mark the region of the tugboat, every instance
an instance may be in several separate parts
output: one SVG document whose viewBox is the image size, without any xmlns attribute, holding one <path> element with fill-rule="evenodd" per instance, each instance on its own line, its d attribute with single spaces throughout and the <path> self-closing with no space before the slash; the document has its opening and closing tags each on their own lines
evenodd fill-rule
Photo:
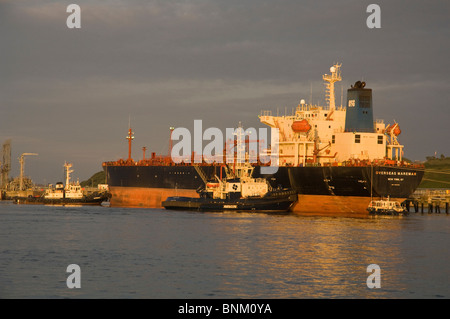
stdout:
<svg viewBox="0 0 450 319">
<path fill-rule="evenodd" d="M 71 170 L 72 164 L 70 163 L 65 163 L 64 165 L 66 173 L 66 186 L 61 182 L 56 183 L 55 187 L 50 187 L 46 189 L 43 195 L 39 197 L 17 198 L 13 201 L 18 204 L 24 203 L 25 204 L 39 204 L 62 205 L 72 204 L 75 205 L 99 205 L 110 198 L 110 193 L 103 191 L 96 191 L 89 194 L 84 192 L 79 182 L 70 182 L 70 173 L 74 172 Z"/>
<path fill-rule="evenodd" d="M 216 211 L 250 211 L 273 212 L 288 212 L 298 199 L 295 191 L 291 189 L 273 189 L 267 180 L 263 178 L 251 178 L 254 167 L 247 163 L 237 166 L 232 170 L 227 166 L 227 177 L 223 179 L 215 176 L 216 180 L 210 181 L 204 180 L 205 186 L 197 190 L 199 197 L 169 197 L 162 202 L 162 206 L 167 209 L 178 210 Z M 200 176 L 204 176 L 201 171 L 200 167 L 196 165 L 196 169 Z"/>
<path fill-rule="evenodd" d="M 370 215 L 393 215 L 395 216 L 400 215 L 407 215 L 408 213 L 406 209 L 402 207 L 400 203 L 397 201 L 393 201 L 389 199 L 389 196 L 386 201 L 386 199 L 374 200 L 371 201 L 367 209 Z"/>
</svg>

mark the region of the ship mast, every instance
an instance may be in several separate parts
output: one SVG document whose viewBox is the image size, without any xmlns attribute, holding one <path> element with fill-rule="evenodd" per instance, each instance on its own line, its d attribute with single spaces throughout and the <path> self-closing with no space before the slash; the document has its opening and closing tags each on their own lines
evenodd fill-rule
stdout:
<svg viewBox="0 0 450 319">
<path fill-rule="evenodd" d="M 70 174 L 75 171 L 69 168 L 71 168 L 73 166 L 72 163 L 68 163 L 66 162 L 65 161 L 64 166 L 66 173 L 66 181 L 65 185 L 66 191 L 69 187 L 70 181 Z"/>
<path fill-rule="evenodd" d="M 169 148 L 168 157 L 171 158 L 172 151 L 173 145 L 172 134 L 175 128 L 176 127 L 170 127 L 170 133 L 169 144 Z"/>
<path fill-rule="evenodd" d="M 133 133 L 131 128 L 130 126 L 127 137 L 126 138 L 128 141 L 128 161 L 130 161 L 132 160 L 131 155 L 132 140 L 134 139 L 134 131 Z"/>
<path fill-rule="evenodd" d="M 331 75 L 327 74 L 323 75 L 323 80 L 327 82 L 326 85 L 326 99 L 328 103 L 330 111 L 334 111 L 335 109 L 335 96 L 334 83 L 342 80 L 340 70 L 340 68 L 342 64 L 334 64 L 330 69 Z"/>
</svg>

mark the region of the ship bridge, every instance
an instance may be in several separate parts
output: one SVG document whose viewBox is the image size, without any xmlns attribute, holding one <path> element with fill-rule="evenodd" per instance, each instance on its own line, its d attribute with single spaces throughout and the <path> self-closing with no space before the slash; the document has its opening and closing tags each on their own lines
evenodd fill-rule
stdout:
<svg viewBox="0 0 450 319">
<path fill-rule="evenodd" d="M 262 123 L 270 127 L 279 129 L 279 153 L 280 165 L 291 165 L 296 166 L 309 164 L 333 164 L 350 160 L 376 160 L 389 159 L 402 160 L 403 146 L 398 143 L 397 137 L 399 133 L 398 127 L 386 127 L 383 120 L 373 120 L 372 99 L 372 89 L 366 88 L 364 82 L 358 81 L 347 90 L 347 102 L 345 106 L 341 105 L 337 107 L 335 101 L 335 83 L 342 80 L 341 71 L 341 64 L 334 64 L 330 69 L 331 74 L 326 74 L 321 77 L 326 83 L 326 106 L 307 104 L 303 98 L 290 115 L 285 108 L 284 115 L 273 115 L 272 111 L 268 110 L 261 111 L 259 118 Z"/>
</svg>

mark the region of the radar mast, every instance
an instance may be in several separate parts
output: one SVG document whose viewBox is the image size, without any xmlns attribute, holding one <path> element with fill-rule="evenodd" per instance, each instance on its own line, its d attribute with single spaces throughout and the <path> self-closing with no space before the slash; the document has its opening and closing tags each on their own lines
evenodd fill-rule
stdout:
<svg viewBox="0 0 450 319">
<path fill-rule="evenodd" d="M 337 63 L 333 65 L 330 69 L 331 74 L 329 75 L 327 74 L 323 75 L 323 80 L 327 82 L 326 85 L 326 100 L 327 100 L 330 111 L 334 111 L 335 109 L 335 96 L 334 83 L 342 80 L 341 75 L 340 68 L 342 64 L 337 64 Z"/>
</svg>

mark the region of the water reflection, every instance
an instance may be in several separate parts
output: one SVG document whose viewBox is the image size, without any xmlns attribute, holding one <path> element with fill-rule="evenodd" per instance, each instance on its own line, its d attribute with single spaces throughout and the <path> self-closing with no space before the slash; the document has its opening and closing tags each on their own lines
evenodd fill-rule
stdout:
<svg viewBox="0 0 450 319">
<path fill-rule="evenodd" d="M 448 279 L 449 249 L 446 244 L 450 238 L 450 219 L 445 216 L 412 215 L 405 217 L 306 216 L 241 213 L 212 213 L 172 212 L 161 210 L 139 209 L 6 206 L 0 204 L 0 253 L 0 297 L 33 298 L 77 297 L 90 298 L 403 298 L 411 297 L 420 298 L 450 297 Z M 82 290 L 69 292 L 65 286 L 66 266 L 72 263 L 79 264 L 82 270 Z M 368 289 L 366 284 L 368 264 L 378 264 L 381 268 L 381 289 Z"/>
<path fill-rule="evenodd" d="M 223 253 L 223 267 L 230 274 L 222 284 L 221 290 L 230 291 L 230 296 L 243 297 L 303 298 L 308 297 L 320 298 L 351 297 L 369 297 L 375 295 L 366 286 L 367 273 L 366 269 L 369 264 L 379 264 L 383 271 L 383 284 L 395 290 L 401 290 L 402 265 L 405 261 L 401 254 L 399 242 L 401 238 L 402 223 L 397 220 L 376 218 L 371 219 L 310 217 L 286 216 L 280 219 L 269 216 L 244 216 L 239 219 L 228 220 L 222 231 L 228 239 L 220 243 L 220 249 Z M 374 296 L 379 297 L 384 296 L 383 292 L 379 292 Z"/>
</svg>

